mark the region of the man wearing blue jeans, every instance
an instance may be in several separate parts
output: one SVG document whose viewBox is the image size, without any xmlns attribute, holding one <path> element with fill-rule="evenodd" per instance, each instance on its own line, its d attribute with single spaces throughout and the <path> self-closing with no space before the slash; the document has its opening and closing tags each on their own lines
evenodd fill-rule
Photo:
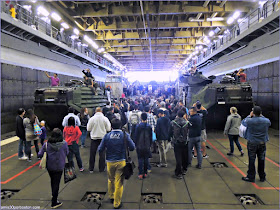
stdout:
<svg viewBox="0 0 280 210">
<path fill-rule="evenodd" d="M 202 161 L 201 144 L 201 131 L 202 121 L 201 117 L 197 114 L 197 110 L 196 107 L 192 107 L 189 109 L 190 117 L 188 126 L 189 130 L 189 141 L 188 148 L 189 164 L 187 165 L 191 165 L 192 157 L 192 150 L 193 146 L 194 146 L 197 152 L 197 156 L 198 162 L 196 166 L 196 168 L 201 169 L 202 165 Z"/>
<path fill-rule="evenodd" d="M 243 181 L 251 182 L 255 182 L 256 169 L 255 168 L 255 163 L 256 155 L 258 158 L 258 172 L 260 179 L 261 182 L 264 182 L 266 179 L 266 174 L 264 170 L 265 166 L 266 143 L 269 139 L 268 133 L 268 129 L 271 124 L 270 120 L 269 119 L 264 117 L 261 113 L 262 113 L 261 107 L 257 106 L 255 106 L 249 116 L 242 121 L 243 125 L 247 128 L 245 136 L 248 141 L 247 145 L 249 161 L 249 168 L 247 172 L 247 176 L 242 178 Z"/>
<path fill-rule="evenodd" d="M 18 111 L 18 116 L 16 118 L 16 134 L 19 138 L 19 142 L 18 155 L 19 160 L 27 160 L 27 158 L 28 157 L 24 156 L 23 149 L 23 145 L 25 150 L 26 150 L 26 145 L 25 130 L 23 124 L 23 117 L 25 114 L 25 110 L 23 108 L 19 108 Z"/>
</svg>

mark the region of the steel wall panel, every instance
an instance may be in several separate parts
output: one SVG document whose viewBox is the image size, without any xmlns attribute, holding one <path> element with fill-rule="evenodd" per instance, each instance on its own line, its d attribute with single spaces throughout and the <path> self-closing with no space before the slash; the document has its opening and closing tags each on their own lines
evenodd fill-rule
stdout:
<svg viewBox="0 0 280 210">
<path fill-rule="evenodd" d="M 251 80 L 257 79 L 258 77 L 258 73 L 259 69 L 258 71 L 258 66 L 250 68 L 249 68 L 246 70 L 247 78 L 248 81 Z"/>
<path fill-rule="evenodd" d="M 259 93 L 258 95 L 258 99 L 257 104 L 262 107 L 263 110 L 272 110 L 273 104 L 273 97 L 272 93 Z"/>
<path fill-rule="evenodd" d="M 2 79 L 15 80 L 21 80 L 21 75 L 22 77 L 21 72 L 22 68 L 21 67 L 7 64 L 2 64 L 1 67 L 1 77 Z"/>
<path fill-rule="evenodd" d="M 22 68 L 22 80 L 24 81 L 37 82 L 38 80 L 37 75 L 37 71 L 33 69 L 27 68 Z"/>
<path fill-rule="evenodd" d="M 37 82 L 29 82 L 23 81 L 23 96 L 33 96 L 36 88 L 37 88 L 38 85 Z"/>
<path fill-rule="evenodd" d="M 273 77 L 273 92 L 275 93 L 279 93 L 279 77 Z"/>
<path fill-rule="evenodd" d="M 252 88 L 252 92 L 256 93 L 257 91 L 258 93 L 258 80 L 249 80 L 251 81 L 247 81 L 251 84 Z"/>
<path fill-rule="evenodd" d="M 259 68 L 259 78 L 261 78 L 272 77 L 273 75 L 273 63 L 267 63 L 269 64 L 260 65 Z"/>
<path fill-rule="evenodd" d="M 3 100 L 3 107 L 1 107 L 1 112 L 7 112 L 16 111 L 19 107 L 23 107 L 22 101 L 22 97 L 21 96 L 17 97 L 11 96 L 3 96 L 1 100 Z"/>
<path fill-rule="evenodd" d="M 273 96 L 273 110 L 276 111 L 278 110 L 279 113 L 279 94 L 278 93 L 274 93 L 272 96 Z"/>
<path fill-rule="evenodd" d="M 30 108 L 33 108 L 34 98 L 34 96 L 23 96 L 23 105 L 26 110 Z"/>
<path fill-rule="evenodd" d="M 272 90 L 272 78 L 261 78 L 263 79 L 259 79 L 259 83 L 258 92 L 262 93 L 263 92 L 270 92 L 271 94 Z"/>
<path fill-rule="evenodd" d="M 280 66 L 279 65 L 279 61 L 277 61 L 273 63 L 273 68 L 274 74 L 272 75 L 276 76 L 279 76 Z"/>
<path fill-rule="evenodd" d="M 38 75 L 38 82 L 43 83 L 41 82 L 46 82 L 50 84 L 50 79 L 46 76 L 45 72 L 40 70 L 36 70 Z M 50 76 L 52 76 L 51 74 Z"/>
<path fill-rule="evenodd" d="M 2 90 L 3 90 L 2 92 L 3 96 L 21 96 L 22 94 L 22 81 L 12 80 L 3 80 L 2 83 Z"/>
</svg>

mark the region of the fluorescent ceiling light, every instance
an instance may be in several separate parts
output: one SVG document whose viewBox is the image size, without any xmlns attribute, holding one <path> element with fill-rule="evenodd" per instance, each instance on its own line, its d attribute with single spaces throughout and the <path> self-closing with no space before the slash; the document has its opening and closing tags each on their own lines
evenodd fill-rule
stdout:
<svg viewBox="0 0 280 210">
<path fill-rule="evenodd" d="M 197 46 L 196 45 L 195 50 L 198 50 L 200 48 Z"/>
<path fill-rule="evenodd" d="M 29 5 L 23 5 L 23 8 L 30 12 L 31 12 L 31 7 L 33 6 Z"/>
<path fill-rule="evenodd" d="M 236 21 L 239 23 L 240 23 L 245 19 L 240 18 Z"/>
<path fill-rule="evenodd" d="M 233 23 L 234 22 L 234 18 L 232 17 L 231 17 L 227 20 L 227 24 L 229 24 L 229 25 Z"/>
<path fill-rule="evenodd" d="M 207 18 L 207 21 L 224 21 L 224 18 L 222 17 L 216 17 L 212 18 Z"/>
<path fill-rule="evenodd" d="M 63 22 L 62 24 L 61 22 L 61 26 L 65 28 L 65 29 L 69 29 L 69 25 L 67 23 Z"/>
<path fill-rule="evenodd" d="M 205 52 L 209 49 L 206 48 L 204 48 L 203 51 Z"/>
<path fill-rule="evenodd" d="M 208 35 L 211 37 L 215 34 L 214 31 L 210 31 Z"/>
<path fill-rule="evenodd" d="M 98 51 L 98 53 L 101 53 L 105 51 L 105 49 L 104 48 L 100 48 Z"/>
<path fill-rule="evenodd" d="M 40 6 L 37 8 L 37 13 L 38 15 L 42 14 L 44 16 L 48 16 L 49 14 L 49 13 L 44 7 Z"/>
<path fill-rule="evenodd" d="M 203 48 L 203 46 L 201 44 L 199 47 L 199 50 L 202 50 Z"/>
<path fill-rule="evenodd" d="M 36 3 L 38 1 L 36 0 L 31 0 L 32 3 Z"/>
<path fill-rule="evenodd" d="M 259 4 L 262 8 L 263 6 L 267 1 L 259 1 Z"/>
<path fill-rule="evenodd" d="M 74 34 L 79 35 L 79 30 L 75 28 L 73 30 Z"/>
<path fill-rule="evenodd" d="M 236 19 L 241 15 L 240 11 L 236 11 L 233 15 L 232 17 L 235 19 Z"/>
<path fill-rule="evenodd" d="M 62 18 L 56 13 L 54 11 L 51 15 L 52 18 L 59 22 Z"/>
<path fill-rule="evenodd" d="M 80 38 L 76 35 L 71 35 L 71 37 L 70 38 L 74 40 Z"/>
</svg>

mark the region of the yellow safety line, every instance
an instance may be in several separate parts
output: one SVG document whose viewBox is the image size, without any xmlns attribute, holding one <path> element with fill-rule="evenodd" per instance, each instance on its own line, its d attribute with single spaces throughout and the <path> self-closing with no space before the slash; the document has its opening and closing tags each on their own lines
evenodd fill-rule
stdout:
<svg viewBox="0 0 280 210">
<path fill-rule="evenodd" d="M 20 139 L 16 136 L 0 141 L 0 145 L 1 147 L 8 144 L 19 140 Z"/>
</svg>

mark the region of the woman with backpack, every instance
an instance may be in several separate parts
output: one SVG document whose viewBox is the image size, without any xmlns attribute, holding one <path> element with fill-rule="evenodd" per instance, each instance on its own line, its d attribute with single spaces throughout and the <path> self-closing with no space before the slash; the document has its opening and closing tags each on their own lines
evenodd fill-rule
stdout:
<svg viewBox="0 0 280 210">
<path fill-rule="evenodd" d="M 153 142 L 152 139 L 152 128 L 151 126 L 147 124 L 147 113 L 142 113 L 141 116 L 141 120 L 142 122 L 136 127 L 135 134 L 136 139 L 135 140 L 136 148 L 138 159 L 138 165 L 139 173 L 138 178 L 141 180 L 147 177 L 149 166 L 149 158 L 151 157 L 151 153 L 150 149 Z"/>
<path fill-rule="evenodd" d="M 25 150 L 27 154 L 26 154 L 28 158 L 27 161 L 30 162 L 31 162 L 31 141 L 34 141 L 34 143 L 37 155 L 37 158 L 39 158 L 38 156 L 39 148 L 38 144 L 39 136 L 34 133 L 34 125 L 39 125 L 40 124 L 38 118 L 34 113 L 32 109 L 28 109 L 26 115 L 27 113 L 27 117 L 23 120 L 23 125 L 25 129 L 26 137 L 26 150 Z"/>
<path fill-rule="evenodd" d="M 85 146 L 85 142 L 87 135 L 87 124 L 90 118 L 89 114 L 88 113 L 88 109 L 86 108 L 82 108 L 80 113 L 77 116 L 79 117 L 81 124 L 80 129 L 82 133 L 80 140 L 81 138 L 81 148 L 87 147 Z"/>
<path fill-rule="evenodd" d="M 68 159 L 69 164 L 74 167 L 73 155 L 75 155 L 80 172 L 83 172 L 84 170 L 81 158 L 80 155 L 79 146 L 78 144 L 80 136 L 81 138 L 82 133 L 78 126 L 75 126 L 75 119 L 72 117 L 71 116 L 68 120 L 68 126 L 65 126 L 63 132 L 63 136 L 68 145 L 69 151 L 69 153 L 67 157 Z"/>
<path fill-rule="evenodd" d="M 67 144 L 63 139 L 62 133 L 60 129 L 56 128 L 52 131 L 52 132 L 48 142 L 44 143 L 39 153 L 38 152 L 38 157 L 42 158 L 45 151 L 47 154 L 46 168 L 49 174 L 51 180 L 52 198 L 51 208 L 56 208 L 62 205 L 62 203 L 57 200 L 59 189 L 60 182 L 61 178 L 65 165 L 65 161 L 67 154 L 68 156 L 69 150 Z"/>
</svg>

